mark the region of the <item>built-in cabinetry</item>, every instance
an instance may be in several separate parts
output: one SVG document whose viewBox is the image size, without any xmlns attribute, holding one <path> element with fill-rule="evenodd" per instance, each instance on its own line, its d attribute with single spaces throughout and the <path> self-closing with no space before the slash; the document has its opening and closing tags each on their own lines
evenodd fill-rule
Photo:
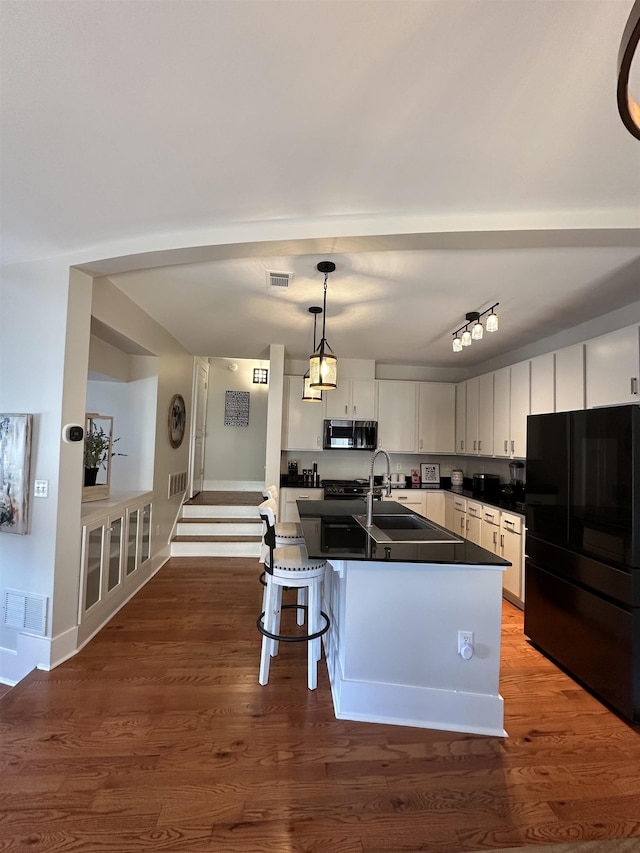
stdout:
<svg viewBox="0 0 640 853">
<path fill-rule="evenodd" d="M 553 412 L 555 405 L 555 353 L 548 353 L 531 359 L 530 366 L 531 395 L 530 414 L 539 414 Z"/>
<path fill-rule="evenodd" d="M 417 489 L 413 490 L 409 489 L 393 489 L 389 498 L 384 491 L 382 501 L 396 501 L 406 506 L 414 512 L 422 516 L 426 516 L 426 499 L 424 491 Z"/>
<path fill-rule="evenodd" d="M 299 500 L 312 500 L 314 501 L 323 500 L 323 488 L 315 488 L 284 487 L 279 490 L 279 515 L 278 520 L 285 522 L 299 522 L 300 519 L 296 503 Z"/>
<path fill-rule="evenodd" d="M 79 607 L 79 623 L 116 593 L 127 581 L 151 556 L 151 522 L 152 504 L 149 495 L 129 501 L 117 502 L 105 502 L 105 507 L 102 511 L 97 503 L 91 504 L 91 511 L 84 515 L 82 533 L 81 579 Z"/>
<path fill-rule="evenodd" d="M 466 508 L 465 537 L 476 544 L 481 546 L 482 504 L 471 500 L 467 500 Z"/>
<path fill-rule="evenodd" d="M 501 510 L 500 515 L 500 549 L 498 553 L 506 560 L 510 561 L 512 565 L 507 567 L 503 576 L 503 591 L 508 599 L 517 604 L 521 604 L 524 600 L 524 549 L 523 520 L 521 516 Z"/>
<path fill-rule="evenodd" d="M 563 348 L 555 352 L 555 412 L 585 409 L 585 345 L 581 343 L 568 347 Z"/>
<path fill-rule="evenodd" d="M 339 381 L 337 389 L 324 393 L 325 403 L 325 417 L 331 419 L 376 420 L 376 385 L 375 380 L 344 379 Z"/>
<path fill-rule="evenodd" d="M 466 510 L 467 502 L 465 497 L 453 496 L 453 503 L 452 524 L 450 528 L 453 532 L 463 537 L 466 537 Z"/>
<path fill-rule="evenodd" d="M 494 384 L 494 373 L 489 373 L 470 379 L 466 381 L 466 409 L 465 454 L 470 455 L 493 456 Z"/>
<path fill-rule="evenodd" d="M 455 446 L 456 452 L 462 454 L 466 452 L 466 396 L 467 390 L 465 382 L 461 382 L 456 385 L 455 398 Z"/>
<path fill-rule="evenodd" d="M 416 406 L 417 400 L 416 383 L 412 382 L 391 380 L 380 380 L 378 384 L 378 446 L 390 452 L 416 452 Z"/>
<path fill-rule="evenodd" d="M 424 382 L 418 384 L 418 441 L 416 451 L 424 453 L 454 453 L 456 448 L 455 441 L 455 423 L 456 385 L 448 383 Z"/>
<path fill-rule="evenodd" d="M 610 405 L 639 402 L 640 364 L 640 326 L 633 325 L 587 341 L 585 345 L 586 369 L 586 408 Z"/>
<path fill-rule="evenodd" d="M 323 407 L 322 402 L 302 402 L 303 382 L 302 376 L 285 376 L 284 388 L 283 415 L 282 448 L 286 450 L 307 450 L 322 451 Z"/>
<path fill-rule="evenodd" d="M 437 490 L 427 490 L 424 492 L 425 498 L 425 516 L 437 524 L 444 527 L 446 526 L 445 492 Z"/>
</svg>

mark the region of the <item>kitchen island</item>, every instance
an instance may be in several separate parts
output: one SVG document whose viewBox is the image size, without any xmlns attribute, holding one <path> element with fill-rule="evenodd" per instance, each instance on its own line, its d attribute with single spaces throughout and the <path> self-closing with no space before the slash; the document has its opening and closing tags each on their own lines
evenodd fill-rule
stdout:
<svg viewBox="0 0 640 853">
<path fill-rule="evenodd" d="M 424 534 L 398 531 L 390 521 L 385 535 L 379 531 L 383 516 L 397 516 L 398 525 L 409 516 L 421 518 L 396 501 L 374 502 L 374 528 L 365 528 L 366 506 L 363 500 L 298 501 L 298 508 L 309 556 L 326 558 L 330 566 L 325 583 L 323 608 L 332 622 L 323 639 L 335 711 L 337 718 L 503 736 L 503 702 L 499 689 L 502 594 L 502 573 L 509 563 L 498 556 L 431 523 L 435 530 Z M 472 633 L 472 657 L 460 655 L 459 632 Z"/>
</svg>

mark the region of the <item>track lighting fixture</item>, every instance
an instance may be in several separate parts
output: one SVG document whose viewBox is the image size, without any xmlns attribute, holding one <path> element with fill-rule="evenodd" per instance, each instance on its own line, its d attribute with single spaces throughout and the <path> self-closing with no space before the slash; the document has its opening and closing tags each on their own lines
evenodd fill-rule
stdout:
<svg viewBox="0 0 640 853">
<path fill-rule="evenodd" d="M 473 340 L 481 340 L 484 336 L 484 332 L 491 333 L 497 331 L 499 327 L 499 320 L 495 310 L 499 303 L 495 303 L 492 307 L 481 313 L 477 312 L 470 312 L 466 314 L 466 323 L 453 333 L 452 347 L 454 352 L 461 352 L 464 347 L 469 347 Z M 486 314 L 486 318 L 484 328 L 480 319 Z"/>
</svg>

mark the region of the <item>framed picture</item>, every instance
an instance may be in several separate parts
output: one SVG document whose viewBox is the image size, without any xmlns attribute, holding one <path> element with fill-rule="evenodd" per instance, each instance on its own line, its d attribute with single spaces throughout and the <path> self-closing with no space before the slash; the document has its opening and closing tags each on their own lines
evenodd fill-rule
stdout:
<svg viewBox="0 0 640 853">
<path fill-rule="evenodd" d="M 0 532 L 28 534 L 29 508 L 30 466 L 32 414 L 0 414 Z"/>
<path fill-rule="evenodd" d="M 421 463 L 420 467 L 421 473 L 421 485 L 429 485 L 440 486 L 440 463 Z"/>
</svg>

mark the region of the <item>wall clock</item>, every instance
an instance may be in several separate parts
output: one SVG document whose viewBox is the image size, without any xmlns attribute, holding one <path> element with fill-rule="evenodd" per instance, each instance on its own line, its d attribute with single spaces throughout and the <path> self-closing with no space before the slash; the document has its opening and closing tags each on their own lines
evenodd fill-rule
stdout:
<svg viewBox="0 0 640 853">
<path fill-rule="evenodd" d="M 181 394 L 177 394 L 172 397 L 169 407 L 168 418 L 168 431 L 170 444 L 174 448 L 178 448 L 182 443 L 184 437 L 186 422 L 186 408 L 184 399 Z"/>
</svg>

